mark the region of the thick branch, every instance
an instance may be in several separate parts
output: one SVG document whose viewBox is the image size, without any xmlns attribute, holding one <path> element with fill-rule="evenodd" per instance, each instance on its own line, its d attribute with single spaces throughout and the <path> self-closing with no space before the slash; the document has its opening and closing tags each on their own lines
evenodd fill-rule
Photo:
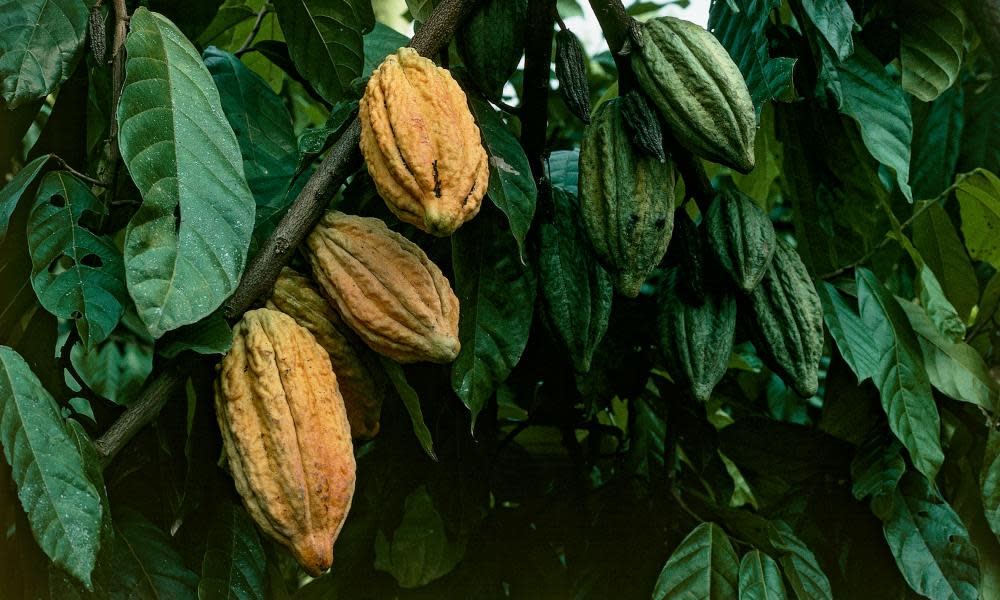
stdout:
<svg viewBox="0 0 1000 600">
<path fill-rule="evenodd" d="M 124 81 L 126 52 L 125 45 L 127 34 L 128 13 L 124 0 L 113 0 L 114 16 L 114 31 L 112 51 L 112 98 L 110 132 L 110 150 L 109 163 L 113 174 L 108 183 L 114 184 L 114 176 L 119 158 L 118 127 L 116 115 Z"/>
<path fill-rule="evenodd" d="M 536 181 L 544 175 L 544 159 L 547 129 L 548 99 L 550 80 L 554 17 L 556 13 L 556 0 L 534 0 L 530 3 L 525 37 L 525 63 L 521 109 L 521 141 Z"/>
</svg>

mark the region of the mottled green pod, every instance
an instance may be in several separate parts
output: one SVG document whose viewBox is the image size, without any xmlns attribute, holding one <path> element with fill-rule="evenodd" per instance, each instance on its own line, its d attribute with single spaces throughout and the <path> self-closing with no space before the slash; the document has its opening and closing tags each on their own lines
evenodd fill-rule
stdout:
<svg viewBox="0 0 1000 600">
<path fill-rule="evenodd" d="M 681 295 L 689 302 L 699 303 L 704 300 L 707 276 L 705 246 L 700 228 L 685 213 L 676 219 L 673 243 L 676 247 L 676 254 L 678 280 L 675 288 L 677 294 Z M 675 251 L 672 247 L 669 252 Z"/>
<path fill-rule="evenodd" d="M 640 149 L 661 162 L 666 162 L 666 155 L 663 143 L 663 133 L 657 113 L 643 94 L 636 90 L 629 90 L 622 98 L 622 106 L 625 122 L 631 133 L 633 143 Z"/>
<path fill-rule="evenodd" d="M 504 85 L 516 70 L 524 51 L 524 38 L 528 0 L 490 0 L 481 2 L 457 34 L 456 39 L 458 49 L 468 72 L 484 94 L 491 98 L 500 98 Z"/>
<path fill-rule="evenodd" d="M 745 173 L 754 167 L 755 110 L 744 78 L 726 50 L 712 34 L 697 24 L 672 17 L 661 17 L 645 23 L 641 29 L 641 45 L 638 51 L 632 53 L 631 63 L 640 86 L 659 111 L 673 134 L 683 146 L 698 155 Z"/>
<path fill-rule="evenodd" d="M 773 257 L 762 279 L 745 301 L 747 306 L 746 314 L 754 316 L 747 321 L 747 329 L 751 340 L 763 361 L 803 397 L 812 397 L 818 390 L 818 368 L 824 341 L 822 308 L 817 292 L 805 266 L 793 248 L 779 240 Z"/>
<path fill-rule="evenodd" d="M 590 123 L 590 96 L 586 62 L 582 45 L 576 36 L 567 29 L 562 29 L 556 33 L 556 73 L 559 83 L 559 92 L 570 111 L 585 123 Z"/>
<path fill-rule="evenodd" d="M 749 197 L 737 190 L 730 190 L 720 194 L 712 203 L 705 215 L 705 224 L 709 245 L 717 260 L 738 287 L 745 292 L 753 291 L 763 277 L 772 259 L 777 242 L 774 228 L 766 213 Z"/>
<path fill-rule="evenodd" d="M 645 279 L 661 260 L 669 243 L 673 227 L 675 171 L 672 162 L 662 163 L 637 151 L 630 142 L 622 115 L 620 98 L 606 101 L 596 112 L 592 123 L 586 128 L 581 145 L 579 187 L 584 228 L 598 258 L 611 275 L 617 290 L 626 297 L 636 297 Z"/>
</svg>

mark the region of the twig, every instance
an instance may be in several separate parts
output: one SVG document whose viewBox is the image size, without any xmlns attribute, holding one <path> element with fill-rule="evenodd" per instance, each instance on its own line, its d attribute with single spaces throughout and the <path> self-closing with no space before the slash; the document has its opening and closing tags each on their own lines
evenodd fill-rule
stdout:
<svg viewBox="0 0 1000 600">
<path fill-rule="evenodd" d="M 513 116 L 519 116 L 521 113 L 521 108 L 519 107 L 513 106 L 499 99 L 488 99 L 488 101 L 501 110 Z"/>
<path fill-rule="evenodd" d="M 240 48 L 235 51 L 234 55 L 238 57 L 247 52 L 258 34 L 261 28 L 263 20 L 268 11 L 268 3 L 264 2 L 256 17 L 256 20 L 247 38 Z"/>
<path fill-rule="evenodd" d="M 544 175 L 544 158 L 546 142 L 553 34 L 553 20 L 556 7 L 556 0 L 534 0 L 529 5 L 528 22 L 525 35 L 525 66 L 524 71 L 521 110 L 521 143 L 527 156 L 533 174 L 536 181 Z"/>
<path fill-rule="evenodd" d="M 103 187 L 107 187 L 107 183 L 84 174 L 71 167 L 64 159 L 57 155 L 51 155 L 62 167 L 64 169 L 69 172 L 77 178 L 82 180 L 95 186 Z"/>
</svg>

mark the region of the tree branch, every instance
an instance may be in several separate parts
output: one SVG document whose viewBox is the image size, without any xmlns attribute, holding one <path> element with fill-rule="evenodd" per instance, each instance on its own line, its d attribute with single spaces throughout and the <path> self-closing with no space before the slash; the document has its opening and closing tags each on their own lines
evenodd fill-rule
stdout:
<svg viewBox="0 0 1000 600">
<path fill-rule="evenodd" d="M 255 22 L 248 36 L 240 48 L 236 50 L 233 54 L 238 57 L 240 56 L 248 50 L 261 29 L 263 20 L 268 11 L 268 6 L 267 2 L 264 2 L 256 17 Z"/>
<path fill-rule="evenodd" d="M 270 289 L 280 270 L 289 260 L 293 250 L 304 238 L 323 214 L 330 198 L 359 163 L 360 122 L 355 117 L 302 190 L 274 232 L 248 266 L 235 293 L 222 307 L 222 314 L 230 319 L 236 319 L 251 306 L 256 298 Z M 95 445 L 103 463 L 107 465 L 132 437 L 154 419 L 169 397 L 175 394 L 185 380 L 191 358 L 173 360 L 144 388 L 139 397 L 97 441 Z M 462 21 L 469 13 L 477 0 L 442 0 L 428 20 L 414 36 L 409 45 L 425 56 L 431 56 L 448 43 Z M 115 0 L 116 5 L 125 1 Z"/>
<path fill-rule="evenodd" d="M 525 37 L 525 66 L 524 70 L 521 109 L 521 144 L 524 149 L 536 182 L 544 175 L 544 159 L 547 135 L 548 97 L 550 85 L 551 64 L 554 16 L 556 12 L 556 0 L 534 0 L 530 3 Z"/>
</svg>

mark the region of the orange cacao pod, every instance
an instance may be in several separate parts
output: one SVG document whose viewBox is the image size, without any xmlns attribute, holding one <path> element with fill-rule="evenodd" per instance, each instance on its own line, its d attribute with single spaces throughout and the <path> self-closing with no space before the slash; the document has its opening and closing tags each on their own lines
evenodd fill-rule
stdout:
<svg viewBox="0 0 1000 600">
<path fill-rule="evenodd" d="M 353 438 L 370 439 L 378 433 L 381 409 L 387 389 L 383 375 L 375 366 L 377 359 L 371 352 L 343 322 L 338 314 L 322 296 L 309 278 L 288 267 L 284 267 L 275 283 L 271 296 L 267 300 L 265 306 L 282 312 L 292 317 L 297 323 L 311 332 L 319 343 L 328 353 L 346 408 Z"/>
<path fill-rule="evenodd" d="M 334 544 L 350 508 L 355 487 L 356 467 L 347 415 L 327 353 L 307 330 L 283 313 L 265 308 L 247 312 L 233 330 L 233 345 L 221 363 L 215 389 L 216 412 L 231 472 L 250 515 L 266 534 L 287 547 L 306 571 L 315 576 L 332 566 Z"/>
<path fill-rule="evenodd" d="M 394 54 L 390 54 L 372 74 L 360 103 L 361 140 L 360 147 L 376 187 L 391 211 L 400 219 L 434 235 L 447 236 L 477 214 L 489 180 L 487 156 L 477 127 L 463 91 L 447 70 L 439 67 L 410 48 L 401 48 Z"/>
<path fill-rule="evenodd" d="M 330 210 L 306 239 L 306 249 L 315 279 L 326 297 L 337 309 L 344 321 L 370 348 L 400 363 L 424 361 L 450 364 L 457 356 L 461 346 L 458 337 L 459 302 L 446 277 L 418 246 L 403 236 L 391 230 L 379 219 L 349 215 Z"/>
</svg>

